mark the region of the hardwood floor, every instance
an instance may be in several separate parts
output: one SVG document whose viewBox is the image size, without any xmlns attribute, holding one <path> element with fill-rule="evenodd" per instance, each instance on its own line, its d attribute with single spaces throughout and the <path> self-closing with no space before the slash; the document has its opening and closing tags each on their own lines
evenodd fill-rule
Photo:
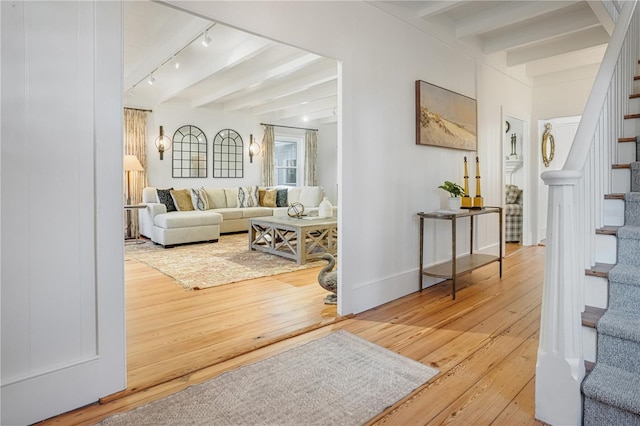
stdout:
<svg viewBox="0 0 640 426">
<path fill-rule="evenodd" d="M 440 373 L 428 383 L 369 422 L 373 425 L 475 424 L 482 425 L 541 424 L 534 419 L 534 378 L 539 325 L 545 247 L 531 246 L 518 251 L 505 260 L 503 278 L 499 278 L 497 264 L 492 264 L 458 278 L 457 300 L 450 300 L 450 282 L 445 282 L 352 317 L 335 322 L 335 312 L 321 303 L 326 292 L 315 283 L 317 270 L 300 271 L 257 283 L 244 282 L 212 293 L 217 295 L 187 293 L 176 295 L 157 273 L 141 264 L 127 265 L 128 359 L 131 377 L 137 380 L 149 375 L 163 363 L 176 378 L 143 390 L 106 399 L 103 404 L 92 405 L 51 419 L 43 424 L 84 425 L 93 424 L 112 414 L 128 410 L 206 380 L 228 370 L 259 360 L 340 329 L 346 330 L 409 357 L 439 369 Z M 310 299 L 320 304 L 315 309 L 316 319 L 334 323 L 319 327 L 310 326 L 307 332 L 279 341 L 274 335 L 291 334 L 292 329 L 309 324 L 309 318 L 299 318 L 295 312 Z M 225 321 L 229 325 L 216 331 L 209 331 L 204 323 Z M 173 348 L 181 347 L 184 353 L 171 362 Z M 205 320 L 216 302 L 220 304 L 219 312 Z M 286 289 L 300 291 L 296 297 L 288 295 Z M 187 321 L 186 312 L 196 313 L 195 319 Z M 262 345 L 269 339 L 278 340 L 272 344 Z M 263 346 L 251 351 L 251 346 Z"/>
</svg>

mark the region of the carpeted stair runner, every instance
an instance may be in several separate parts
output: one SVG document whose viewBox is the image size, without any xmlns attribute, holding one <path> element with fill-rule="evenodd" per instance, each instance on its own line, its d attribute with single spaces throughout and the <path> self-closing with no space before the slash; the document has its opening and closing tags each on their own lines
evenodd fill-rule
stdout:
<svg viewBox="0 0 640 426">
<path fill-rule="evenodd" d="M 597 324 L 598 338 L 598 347 L 596 365 L 583 382 L 583 392 L 585 397 L 583 421 L 585 426 L 598 425 L 640 425 L 640 162 L 634 162 L 632 166 L 632 192 L 625 195 L 625 226 L 618 229 L 618 263 L 608 274 L 609 284 L 609 308 Z"/>
</svg>

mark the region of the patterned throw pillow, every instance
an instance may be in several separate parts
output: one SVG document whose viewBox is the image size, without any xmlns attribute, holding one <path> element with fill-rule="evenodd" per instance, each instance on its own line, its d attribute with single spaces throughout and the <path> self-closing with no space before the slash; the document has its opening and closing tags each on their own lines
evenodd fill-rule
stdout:
<svg viewBox="0 0 640 426">
<path fill-rule="evenodd" d="M 288 205 L 287 195 L 288 193 L 288 189 L 278 189 L 277 192 L 276 199 L 276 203 L 277 207 L 287 207 Z"/>
<path fill-rule="evenodd" d="M 249 187 L 240 187 L 238 190 L 238 207 L 242 208 L 247 207 L 256 207 L 259 205 L 258 200 L 258 186 L 253 186 Z"/>
<path fill-rule="evenodd" d="M 189 190 L 185 189 L 179 190 L 171 190 L 170 193 L 172 197 L 177 210 L 180 211 L 193 211 L 194 209 L 191 198 Z"/>
<path fill-rule="evenodd" d="M 202 210 L 202 211 L 210 209 L 208 196 L 204 188 L 197 189 L 192 187 L 191 192 L 191 199 L 194 209 L 198 210 Z"/>
<path fill-rule="evenodd" d="M 505 194 L 505 198 L 506 204 L 514 204 L 519 194 L 520 190 L 516 185 L 507 185 Z"/>
<path fill-rule="evenodd" d="M 177 211 L 172 197 L 170 192 L 174 188 L 169 188 L 167 189 L 156 189 L 159 202 L 165 205 L 167 212 Z"/>
<path fill-rule="evenodd" d="M 263 203 L 260 205 L 267 207 L 277 207 L 277 201 L 276 203 L 277 195 L 277 189 L 269 189 L 265 191 L 265 194 L 263 198 Z"/>
</svg>

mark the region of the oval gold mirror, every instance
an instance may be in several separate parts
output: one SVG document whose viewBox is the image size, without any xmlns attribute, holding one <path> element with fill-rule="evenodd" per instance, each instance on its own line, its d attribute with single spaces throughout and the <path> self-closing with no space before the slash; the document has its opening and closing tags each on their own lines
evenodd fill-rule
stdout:
<svg viewBox="0 0 640 426">
<path fill-rule="evenodd" d="M 553 135 L 551 133 L 551 123 L 545 123 L 545 130 L 542 137 L 542 157 L 545 167 L 549 167 L 550 162 L 554 159 L 555 143 Z"/>
</svg>

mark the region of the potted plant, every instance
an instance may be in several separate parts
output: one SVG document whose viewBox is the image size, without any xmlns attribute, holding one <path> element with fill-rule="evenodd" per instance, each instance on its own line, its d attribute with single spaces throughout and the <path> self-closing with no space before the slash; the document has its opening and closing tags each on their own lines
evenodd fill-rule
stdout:
<svg viewBox="0 0 640 426">
<path fill-rule="evenodd" d="M 453 182 L 449 181 L 445 181 L 444 184 L 437 187 L 444 190 L 450 194 L 448 201 L 448 210 L 455 211 L 460 210 L 461 204 L 461 196 L 465 195 L 465 190 L 459 185 Z"/>
</svg>

